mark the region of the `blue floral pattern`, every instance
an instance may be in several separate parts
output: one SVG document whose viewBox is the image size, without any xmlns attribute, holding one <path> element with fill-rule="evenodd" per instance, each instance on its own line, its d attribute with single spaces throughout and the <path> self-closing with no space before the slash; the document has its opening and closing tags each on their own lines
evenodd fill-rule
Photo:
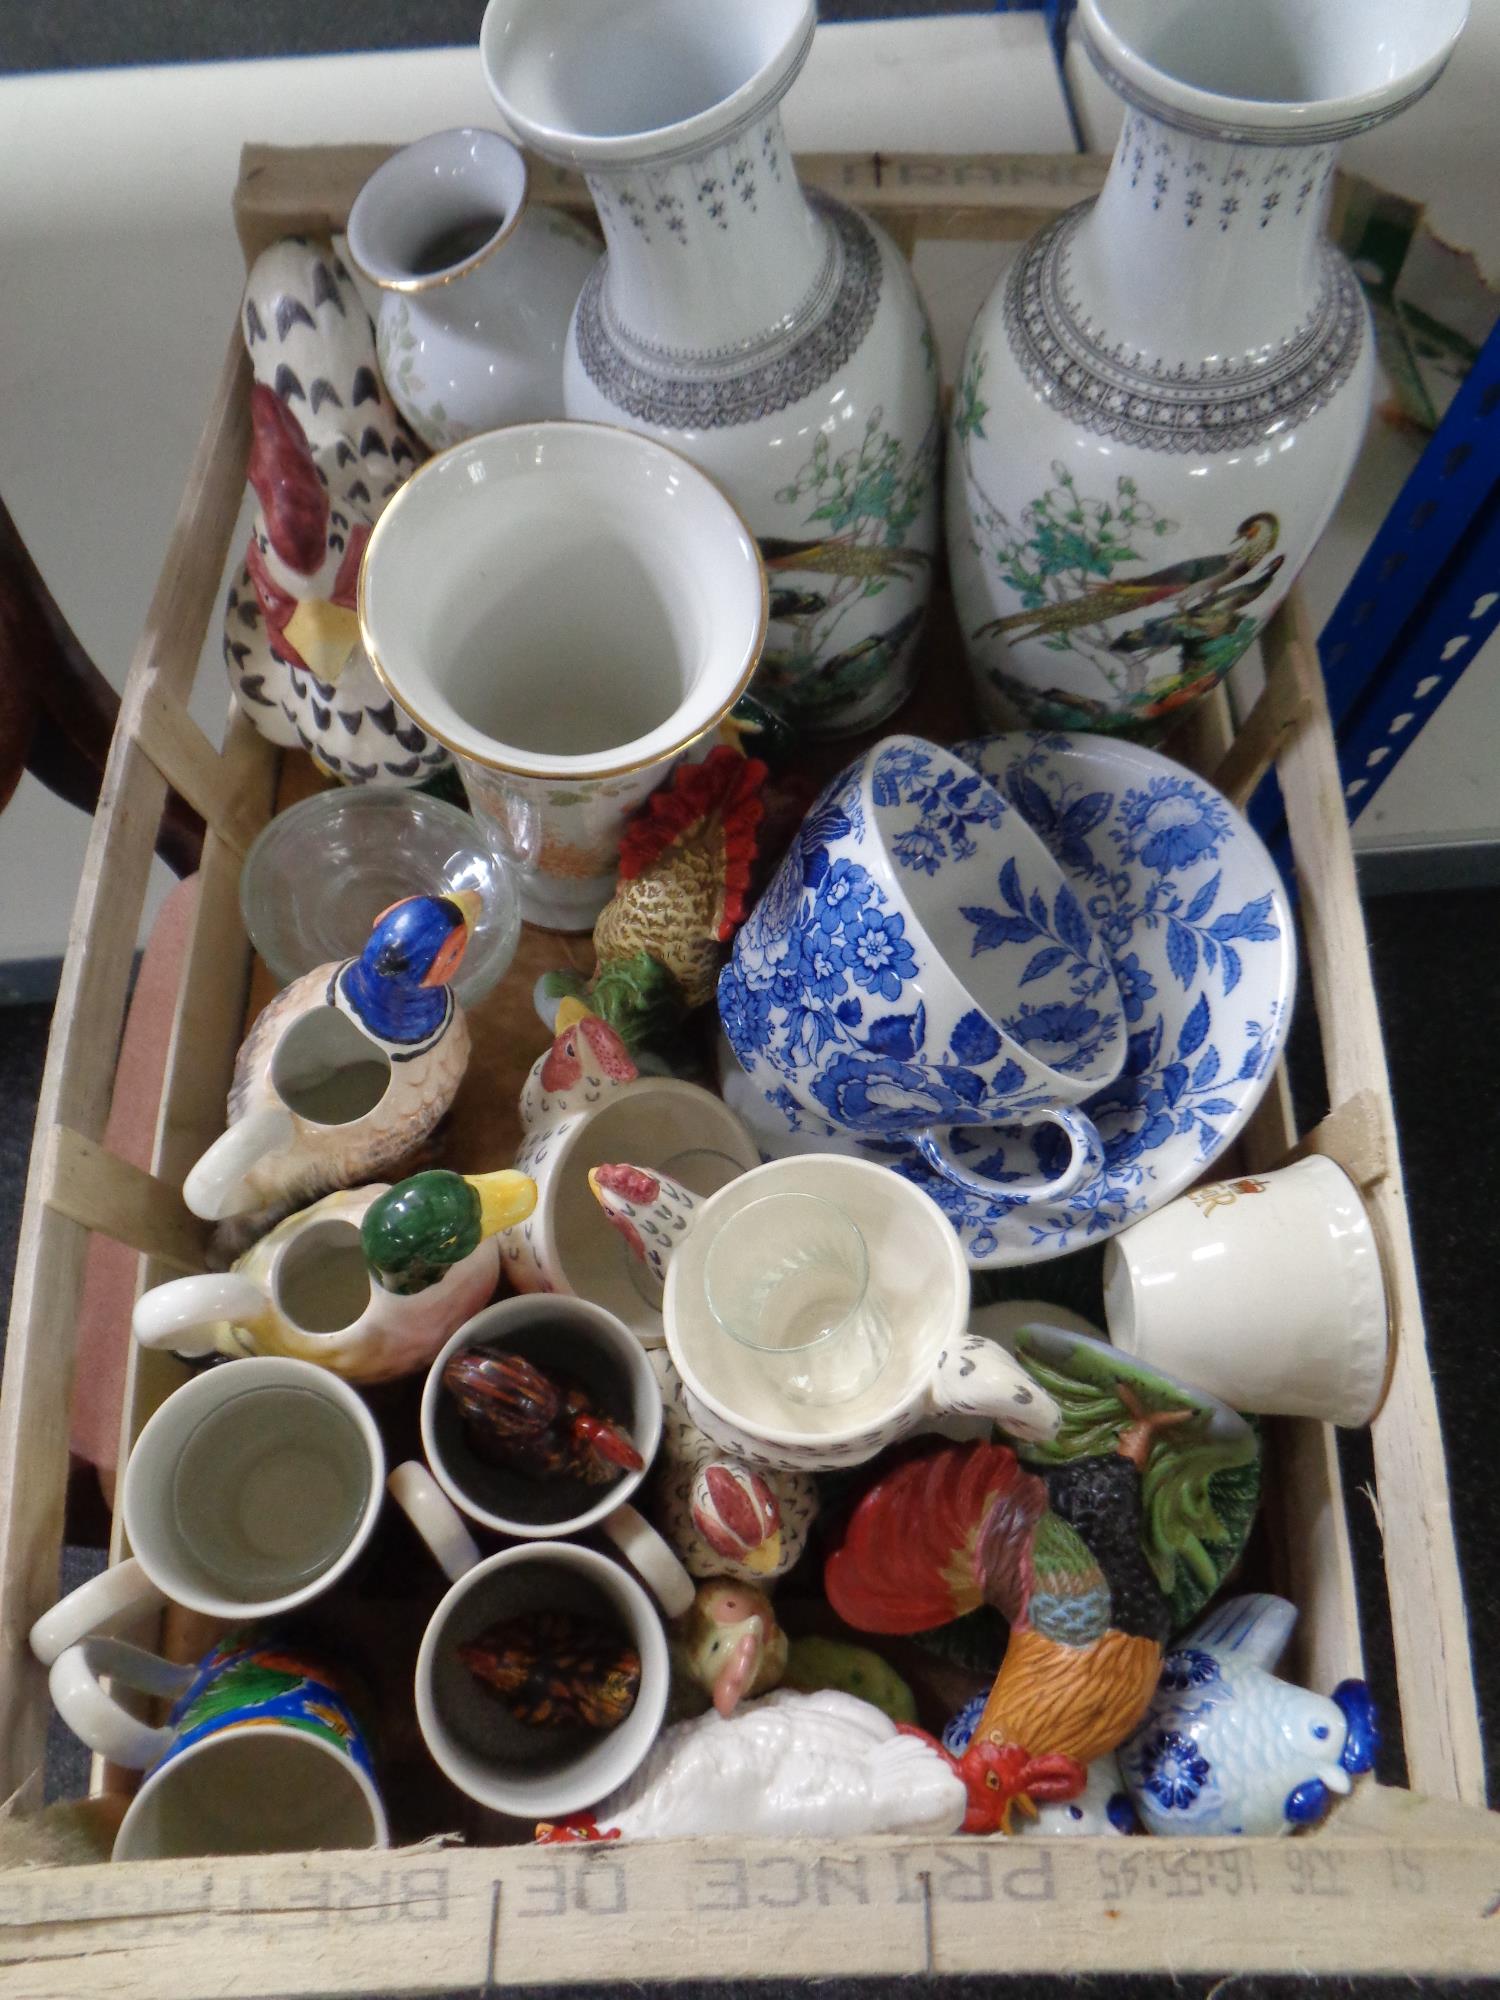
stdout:
<svg viewBox="0 0 1500 2000">
<path fill-rule="evenodd" d="M 1067 875 L 1072 895 L 1103 944 L 1119 985 L 1127 1028 L 1127 1058 L 1121 1077 L 1083 1104 L 1105 1143 L 1105 1170 L 1060 1203 L 1020 1207 L 1006 1195 L 1003 1174 L 988 1167 L 994 1134 L 953 1132 L 952 1149 L 995 1186 L 993 1197 L 958 1187 L 928 1167 L 914 1146 L 894 1136 L 867 1140 L 861 1149 L 920 1185 L 948 1216 L 975 1268 L 1012 1266 L 1051 1258 L 1112 1235 L 1186 1190 L 1238 1135 L 1259 1101 L 1288 1032 L 1295 981 L 1294 941 L 1285 896 L 1268 855 L 1239 816 L 1210 787 L 1154 752 L 1112 740 L 1052 733 L 989 737 L 957 748 L 1026 819 Z M 836 1121 L 823 1126 L 761 1072 L 757 1099 L 743 1107 L 752 1120 L 764 1100 L 766 1143 L 788 1127 L 804 1142 L 838 1133 Z M 1018 910 L 999 884 L 992 915 L 1047 920 L 1026 947 L 1041 951 L 1062 940 L 1057 911 Z M 757 1017 L 736 1029 L 725 1016 L 733 1044 L 765 1048 Z M 721 999 L 742 1015 L 758 1006 L 753 991 L 721 988 Z M 1013 1145 L 996 1158 L 1015 1163 Z"/>
<path fill-rule="evenodd" d="M 1159 1678 L 1159 1688 L 1179 1692 L 1203 1689 L 1219 1689 L 1227 1692 L 1218 1663 L 1212 1654 L 1197 1648 L 1183 1648 L 1166 1655 Z"/>
<path fill-rule="evenodd" d="M 1210 1765 L 1190 1736 L 1171 1729 L 1161 1729 L 1153 1734 L 1141 1754 L 1141 1787 L 1149 1792 L 1165 1811 L 1190 1811 L 1210 1781 Z"/>
<path fill-rule="evenodd" d="M 836 846 L 863 834 L 862 760 L 830 785 L 814 805 L 764 896 L 743 927 L 717 988 L 721 1020 L 730 1044 L 748 1069 L 759 1059 L 812 1095 L 833 1125 L 870 1137 L 910 1133 L 932 1122 L 985 1122 L 1002 1109 L 1029 1108 L 1045 1095 L 984 1013 L 971 1008 L 942 1037 L 931 1032 L 919 985 L 921 943 L 872 870 Z M 1036 986 L 1037 1001 L 1024 1003 L 1001 1025 L 1040 1062 L 1073 1073 L 1093 1068 L 1125 1031 L 1102 953 L 1071 888 L 1058 886 L 1049 904 L 1009 860 L 998 881 L 1003 910 L 974 912 L 976 952 L 1019 947 L 1030 955 L 1019 984 Z M 1011 809 L 979 774 L 957 759 L 914 740 L 895 739 L 869 765 L 869 798 L 889 822 L 882 827 L 896 870 L 927 877 L 977 854 L 979 830 L 999 824 Z M 791 1093 L 778 1085 L 770 1100 L 784 1110 Z"/>
</svg>

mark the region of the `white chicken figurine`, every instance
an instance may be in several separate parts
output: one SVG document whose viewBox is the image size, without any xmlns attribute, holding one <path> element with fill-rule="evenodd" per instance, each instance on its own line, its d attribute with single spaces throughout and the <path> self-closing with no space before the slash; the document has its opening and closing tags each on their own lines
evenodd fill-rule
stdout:
<svg viewBox="0 0 1500 2000">
<path fill-rule="evenodd" d="M 262 734 L 283 747 L 303 747 L 325 772 L 352 783 L 421 784 L 450 763 L 447 751 L 387 696 L 360 645 L 355 599 L 360 562 L 371 528 L 389 498 L 425 454 L 399 417 L 379 378 L 373 329 L 353 283 L 329 239 L 290 237 L 269 246 L 250 269 L 242 304 L 242 329 L 255 380 L 251 395 L 252 442 L 247 475 L 259 506 L 244 564 L 226 603 L 224 656 L 236 699 Z"/>
<path fill-rule="evenodd" d="M 1284 1598 L 1262 1593 L 1230 1598 L 1206 1615 L 1165 1657 L 1148 1716 L 1119 1752 L 1120 1769 L 1147 1832 L 1176 1835 L 1284 1834 L 1322 1818 L 1334 1795 L 1349 1792 L 1353 1776 L 1372 1769 L 1379 1735 L 1369 1687 L 1359 1678 L 1342 1681 L 1329 1699 L 1279 1679 L 1272 1672 L 1296 1623 L 1296 1609 Z"/>
<path fill-rule="evenodd" d="M 838 1691 L 799 1693 L 782 1690 L 739 1705 L 728 1717 L 715 1712 L 667 1727 L 630 1780 L 591 1811 L 536 1830 L 540 1842 L 662 1838 L 732 1834 L 745 1838 L 768 1837 L 835 1839 L 882 1833 L 941 1839 L 958 1831 L 969 1807 L 966 1786 L 943 1751 L 925 1734 L 896 1724 L 876 1707 Z"/>
<path fill-rule="evenodd" d="M 665 1348 L 647 1354 L 662 1391 L 664 1414 L 661 1448 L 651 1490 L 655 1523 L 691 1574 L 699 1578 L 727 1577 L 764 1587 L 791 1569 L 800 1558 L 819 1509 L 818 1487 L 810 1473 L 748 1465 L 704 1435 L 688 1414 L 682 1382 Z"/>
<path fill-rule="evenodd" d="M 228 1128 L 191 1169 L 183 1189 L 188 1208 L 207 1220 L 254 1215 L 260 1228 L 327 1191 L 382 1177 L 429 1134 L 450 1106 L 468 1061 L 469 1037 L 463 1011 L 449 988 L 480 910 L 477 896 L 462 892 L 407 898 L 380 914 L 359 957 L 319 967 L 297 979 L 264 1008 L 239 1050 L 228 1101 Z"/>
</svg>

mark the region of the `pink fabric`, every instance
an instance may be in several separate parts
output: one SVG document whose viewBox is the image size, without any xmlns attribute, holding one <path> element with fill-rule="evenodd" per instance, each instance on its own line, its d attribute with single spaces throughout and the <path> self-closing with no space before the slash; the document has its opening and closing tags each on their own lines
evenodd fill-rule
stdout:
<svg viewBox="0 0 1500 2000">
<path fill-rule="evenodd" d="M 104 1144 L 109 1151 L 142 1168 L 149 1167 L 182 968 L 196 909 L 198 878 L 195 874 L 174 885 L 152 927 L 127 1013 Z M 107 1497 L 113 1492 L 137 1271 L 137 1252 L 99 1233 L 91 1238 L 85 1264 L 70 1431 L 72 1455 L 97 1468 Z"/>
</svg>

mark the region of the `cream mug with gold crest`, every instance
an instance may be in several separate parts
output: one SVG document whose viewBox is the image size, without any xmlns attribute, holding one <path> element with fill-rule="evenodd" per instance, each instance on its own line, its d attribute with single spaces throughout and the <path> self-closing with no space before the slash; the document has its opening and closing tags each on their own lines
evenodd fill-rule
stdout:
<svg viewBox="0 0 1500 2000">
<path fill-rule="evenodd" d="M 1315 1154 L 1280 1170 L 1201 1186 L 1120 1234 L 1105 1247 L 1104 1282 L 1110 1339 L 1120 1349 L 1215 1395 L 1237 1409 L 1268 1415 L 1307 1416 L 1347 1427 L 1368 1424 L 1380 1406 L 1388 1376 L 1389 1319 L 1378 1246 L 1359 1191 L 1334 1160 Z"/>
</svg>

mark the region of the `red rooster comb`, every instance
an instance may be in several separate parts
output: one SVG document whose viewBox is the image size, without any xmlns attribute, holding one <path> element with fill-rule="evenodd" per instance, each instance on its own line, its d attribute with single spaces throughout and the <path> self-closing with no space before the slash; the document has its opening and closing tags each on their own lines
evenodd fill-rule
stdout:
<svg viewBox="0 0 1500 2000">
<path fill-rule="evenodd" d="M 1033 1757 L 1021 1746 L 985 1741 L 974 1741 L 953 1764 L 968 1793 L 969 1805 L 961 1830 L 966 1833 L 1012 1833 L 1011 1816 L 1015 1810 L 1034 1818 L 1040 1804 L 1063 1803 L 1079 1796 L 1086 1786 L 1086 1767 L 1062 1752 Z"/>
<path fill-rule="evenodd" d="M 298 418 L 265 383 L 255 383 L 251 390 L 252 441 L 247 476 L 259 502 L 270 543 L 278 557 L 296 574 L 310 576 L 320 569 L 328 555 L 329 496 Z"/>
</svg>

